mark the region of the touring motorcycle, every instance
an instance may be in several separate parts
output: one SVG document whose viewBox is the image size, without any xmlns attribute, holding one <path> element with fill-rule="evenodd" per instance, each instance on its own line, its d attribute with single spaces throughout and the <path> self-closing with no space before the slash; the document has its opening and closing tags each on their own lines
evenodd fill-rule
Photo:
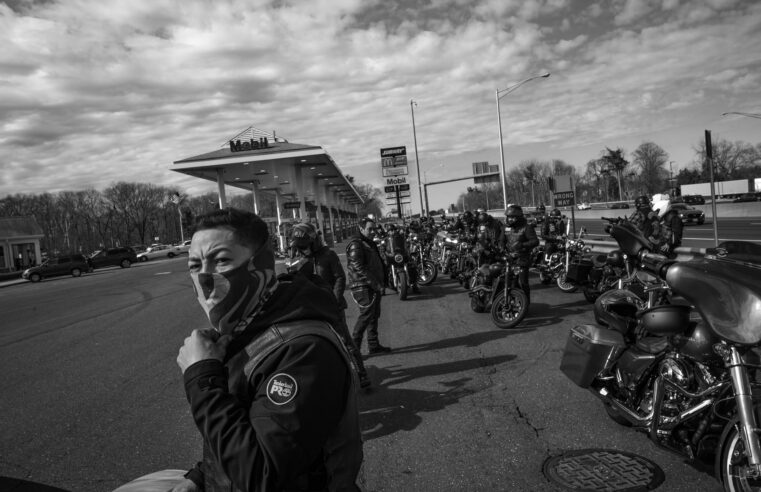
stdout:
<svg viewBox="0 0 761 492">
<path fill-rule="evenodd" d="M 582 325 L 571 328 L 561 363 L 561 371 L 576 384 L 589 390 L 601 399 L 609 416 L 617 422 L 646 432 L 655 443 L 695 460 L 713 462 L 717 476 L 726 491 L 761 491 L 761 443 L 759 437 L 759 406 L 755 397 L 761 389 L 754 376 L 758 367 L 752 349 L 761 345 L 761 266 L 723 257 L 721 253 L 690 261 L 676 262 L 654 252 L 651 244 L 630 223 L 608 225 L 608 232 L 618 241 L 623 253 L 637 260 L 638 266 L 647 271 L 672 294 L 670 303 L 645 302 L 638 296 L 622 291 L 611 291 L 621 293 L 618 302 L 596 303 L 596 318 L 606 320 L 608 326 Z"/>
<path fill-rule="evenodd" d="M 420 285 L 428 285 L 435 281 L 438 274 L 438 269 L 436 264 L 431 258 L 431 244 L 424 242 L 419 234 L 414 232 L 409 234 L 409 250 L 411 258 L 416 264 L 418 275 L 418 281 Z"/>
</svg>

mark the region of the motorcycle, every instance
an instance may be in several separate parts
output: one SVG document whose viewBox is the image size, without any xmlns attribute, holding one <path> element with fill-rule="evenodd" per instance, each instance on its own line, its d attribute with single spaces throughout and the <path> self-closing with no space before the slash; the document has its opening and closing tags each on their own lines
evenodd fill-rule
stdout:
<svg viewBox="0 0 761 492">
<path fill-rule="evenodd" d="M 517 327 L 525 317 L 528 310 L 528 299 L 518 283 L 523 266 L 518 265 L 518 254 L 509 254 L 501 257 L 499 261 L 489 264 L 487 276 L 478 269 L 473 279 L 470 293 L 471 307 L 475 312 L 483 312 L 490 310 L 492 321 L 498 328 L 508 329 Z"/>
<path fill-rule="evenodd" d="M 604 306 L 599 301 L 594 305 L 605 310 L 599 314 L 609 326 L 583 325 L 571 328 L 561 363 L 561 371 L 578 386 L 588 389 L 601 399 L 608 415 L 617 422 L 644 432 L 657 444 L 695 460 L 712 463 L 725 491 L 761 491 L 761 443 L 759 439 L 758 405 L 752 396 L 761 389 L 753 375 L 760 366 L 753 362 L 753 348 L 761 345 L 761 284 L 757 281 L 761 268 L 756 265 L 709 255 L 692 261 L 676 262 L 651 252 L 652 246 L 630 223 L 608 225 L 608 232 L 617 240 L 623 252 L 654 278 L 647 301 L 626 291 L 611 291 L 605 296 L 619 295 L 619 299 Z M 685 300 L 686 304 L 653 303 L 658 290 L 667 290 Z"/>
<path fill-rule="evenodd" d="M 414 263 L 410 261 L 410 257 L 404 235 L 398 232 L 395 232 L 388 235 L 383 241 L 383 250 L 386 260 L 388 279 L 388 283 L 397 293 L 400 300 L 406 300 L 408 296 L 408 292 L 415 284 L 417 272 L 414 267 Z"/>
<path fill-rule="evenodd" d="M 412 258 L 416 264 L 417 270 L 419 272 L 418 281 L 420 285 L 428 285 L 435 281 L 438 275 L 438 269 L 436 263 L 430 259 L 430 245 L 425 244 L 417 233 L 411 233 L 409 237 L 409 251 Z"/>
<path fill-rule="evenodd" d="M 625 253 L 619 248 L 607 253 L 592 254 L 588 252 L 570 264 L 567 276 L 568 281 L 582 288 L 583 295 L 587 301 L 593 303 L 604 293 L 613 289 L 624 289 L 632 291 L 641 298 L 645 298 L 645 289 L 652 280 L 652 276 L 637 267 L 637 259 Z M 608 221 L 608 225 L 628 223 L 625 219 L 603 217 L 602 219 Z"/>
</svg>

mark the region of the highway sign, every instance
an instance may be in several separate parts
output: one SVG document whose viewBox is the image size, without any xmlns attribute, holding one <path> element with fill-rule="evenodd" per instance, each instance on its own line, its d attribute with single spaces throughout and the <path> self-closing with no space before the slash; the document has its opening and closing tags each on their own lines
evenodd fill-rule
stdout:
<svg viewBox="0 0 761 492">
<path fill-rule="evenodd" d="M 558 192 L 554 193 L 554 207 L 560 207 L 571 206 L 575 205 L 575 196 L 573 191 L 567 191 L 565 192 Z"/>
</svg>

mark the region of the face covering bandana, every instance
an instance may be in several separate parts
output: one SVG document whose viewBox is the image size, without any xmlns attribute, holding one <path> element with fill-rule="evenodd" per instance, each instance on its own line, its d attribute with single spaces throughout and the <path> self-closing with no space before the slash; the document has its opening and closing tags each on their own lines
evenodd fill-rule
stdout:
<svg viewBox="0 0 761 492">
<path fill-rule="evenodd" d="M 274 269 L 274 256 L 267 247 L 256 253 L 249 261 L 234 269 L 221 273 L 191 273 L 194 289 L 199 303 L 206 313 L 212 326 L 222 335 L 231 334 L 241 331 L 248 325 L 250 320 L 259 313 L 264 303 L 278 285 Z"/>
</svg>

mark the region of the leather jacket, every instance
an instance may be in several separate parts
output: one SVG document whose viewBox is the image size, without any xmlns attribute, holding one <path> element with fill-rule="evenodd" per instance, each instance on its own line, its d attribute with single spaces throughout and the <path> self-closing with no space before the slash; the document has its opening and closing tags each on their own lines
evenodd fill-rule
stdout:
<svg viewBox="0 0 761 492">
<path fill-rule="evenodd" d="M 379 252 L 374 242 L 360 234 L 353 237 L 347 246 L 347 266 L 349 277 L 350 288 L 355 289 L 367 287 L 375 291 L 380 291 L 384 288 L 385 280 L 385 272 L 383 263 Z"/>
<path fill-rule="evenodd" d="M 348 306 L 344 297 L 344 293 L 346 286 L 346 275 L 337 254 L 327 246 L 324 246 L 313 253 L 314 274 L 318 275 L 329 284 L 339 304 L 339 308 L 344 309 Z"/>
<path fill-rule="evenodd" d="M 499 243 L 502 250 L 508 253 L 519 253 L 518 265 L 528 266 L 530 254 L 533 248 L 539 245 L 539 241 L 533 226 L 528 225 L 525 219 L 511 227 L 505 224 L 499 237 Z"/>
</svg>

